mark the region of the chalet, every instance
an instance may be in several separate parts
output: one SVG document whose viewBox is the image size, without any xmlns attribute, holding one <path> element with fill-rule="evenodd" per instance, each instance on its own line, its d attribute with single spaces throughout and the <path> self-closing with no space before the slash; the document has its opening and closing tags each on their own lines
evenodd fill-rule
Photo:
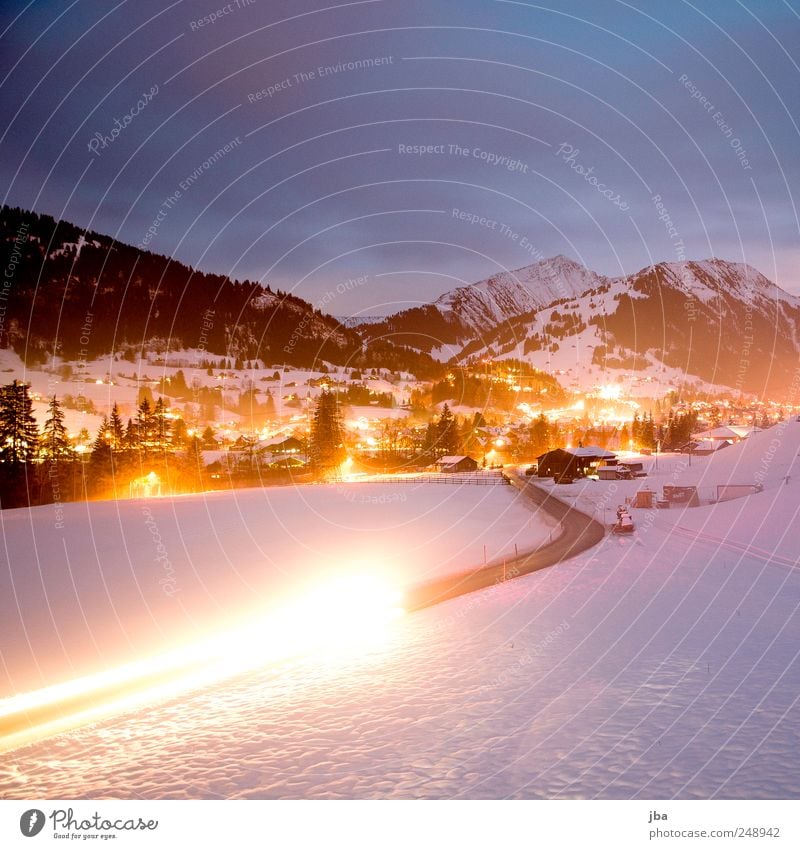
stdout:
<svg viewBox="0 0 800 849">
<path fill-rule="evenodd" d="M 294 436 L 291 435 L 287 436 L 281 436 L 266 440 L 262 440 L 257 444 L 256 449 L 259 453 L 268 453 L 277 456 L 295 455 L 301 453 L 304 447 L 303 442 Z"/>
<path fill-rule="evenodd" d="M 552 477 L 559 479 L 582 477 L 592 472 L 599 466 L 607 466 L 610 460 L 616 460 L 616 455 L 597 446 L 581 446 L 574 449 L 567 449 L 557 448 L 538 456 L 538 477 Z"/>
<path fill-rule="evenodd" d="M 470 472 L 478 471 L 478 462 L 470 456 L 464 455 L 448 455 L 440 458 L 437 462 L 438 470 L 443 473 Z"/>
<path fill-rule="evenodd" d="M 694 447 L 690 453 L 700 456 L 707 456 L 732 445 L 733 443 L 727 440 L 707 439 L 702 439 L 694 443 Z"/>
<path fill-rule="evenodd" d="M 757 428 L 751 426 L 735 425 L 721 425 L 721 426 L 700 432 L 692 435 L 692 439 L 699 441 L 726 442 L 733 444 L 749 437 Z"/>
<path fill-rule="evenodd" d="M 726 448 L 748 438 L 759 429 L 748 425 L 721 425 L 692 435 L 692 440 L 697 444 L 691 454 L 712 454 L 721 448 Z"/>
</svg>

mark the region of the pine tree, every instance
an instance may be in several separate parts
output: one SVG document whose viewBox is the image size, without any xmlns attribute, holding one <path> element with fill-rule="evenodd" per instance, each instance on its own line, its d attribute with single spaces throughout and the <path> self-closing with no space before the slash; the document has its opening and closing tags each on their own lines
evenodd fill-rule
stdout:
<svg viewBox="0 0 800 849">
<path fill-rule="evenodd" d="M 642 447 L 652 449 L 656 447 L 656 433 L 652 413 L 650 413 L 648 417 L 642 420 L 641 425 L 641 436 L 640 436 Z"/>
<path fill-rule="evenodd" d="M 176 418 L 171 424 L 170 445 L 174 448 L 179 448 L 184 447 L 189 443 L 188 429 L 185 421 L 181 418 Z"/>
<path fill-rule="evenodd" d="M 133 420 L 129 418 L 125 431 L 124 444 L 125 448 L 129 450 L 137 450 L 140 446 L 139 434 L 137 426 Z"/>
<path fill-rule="evenodd" d="M 427 426 L 423 442 L 423 452 L 429 456 L 434 456 L 436 451 L 437 435 L 437 426 L 435 422 L 430 421 Z"/>
<path fill-rule="evenodd" d="M 48 417 L 44 424 L 40 446 L 41 454 L 45 459 L 55 462 L 71 458 L 72 451 L 64 421 L 64 413 L 55 395 L 53 395 L 48 404 Z"/>
<path fill-rule="evenodd" d="M 16 466 L 29 462 L 35 456 L 38 443 L 38 428 L 32 412 L 32 405 L 27 384 L 16 380 L 0 389 L 0 461 Z"/>
<path fill-rule="evenodd" d="M 640 447 L 642 433 L 641 431 L 642 425 L 637 412 L 634 416 L 631 426 L 631 440 L 636 448 Z"/>
<path fill-rule="evenodd" d="M 152 407 L 148 399 L 144 398 L 141 402 L 138 408 L 135 424 L 138 448 L 144 452 L 145 454 L 154 447 L 156 442 L 155 425 L 155 418 Z"/>
<path fill-rule="evenodd" d="M 166 414 L 167 410 L 162 397 L 159 397 L 154 409 L 152 416 L 152 430 L 154 447 L 158 450 L 164 451 L 170 447 L 171 441 L 171 423 Z"/>
<path fill-rule="evenodd" d="M 344 434 L 336 394 L 324 389 L 317 400 L 316 408 L 312 422 L 310 444 L 310 463 L 317 472 L 324 476 L 336 475 L 339 466 L 345 460 Z"/>
<path fill-rule="evenodd" d="M 276 417 L 276 408 L 274 399 L 271 392 L 267 389 L 266 400 L 264 406 L 264 412 L 266 420 L 274 420 Z"/>
<path fill-rule="evenodd" d="M 115 402 L 112 408 L 111 415 L 109 419 L 109 441 L 113 450 L 118 451 L 123 450 L 125 446 L 125 428 L 119 410 L 117 403 Z"/>
<path fill-rule="evenodd" d="M 184 457 L 188 487 L 193 491 L 202 491 L 204 487 L 204 480 L 205 464 L 202 452 L 202 445 L 200 439 L 194 435 L 189 442 Z"/>
<path fill-rule="evenodd" d="M 215 436 L 215 432 L 209 424 L 204 430 L 202 434 L 202 447 L 209 449 L 214 449 L 218 447 Z"/>
<path fill-rule="evenodd" d="M 532 453 L 537 456 L 547 451 L 550 446 L 550 428 L 548 420 L 542 412 L 532 423 L 530 429 L 530 438 Z"/>
<path fill-rule="evenodd" d="M 445 403 L 442 410 L 437 427 L 436 453 L 440 456 L 449 456 L 456 455 L 459 450 L 459 437 L 457 428 L 454 417 L 447 403 Z"/>
<path fill-rule="evenodd" d="M 113 457 L 111 441 L 111 431 L 109 417 L 104 417 L 99 428 L 97 435 L 93 444 L 90 459 L 90 463 L 95 480 L 99 476 L 103 478 L 113 473 Z"/>
</svg>

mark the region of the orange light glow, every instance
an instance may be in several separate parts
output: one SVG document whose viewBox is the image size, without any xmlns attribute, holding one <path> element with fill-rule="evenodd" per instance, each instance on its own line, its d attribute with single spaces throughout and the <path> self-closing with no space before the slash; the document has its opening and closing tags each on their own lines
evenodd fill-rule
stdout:
<svg viewBox="0 0 800 849">
<path fill-rule="evenodd" d="M 119 712 L 138 708 L 261 667 L 306 657 L 331 665 L 389 636 L 392 622 L 403 615 L 402 594 L 383 578 L 372 574 L 351 574 L 326 583 L 242 627 L 169 652 L 92 675 L 0 700 L 0 752 Z"/>
</svg>

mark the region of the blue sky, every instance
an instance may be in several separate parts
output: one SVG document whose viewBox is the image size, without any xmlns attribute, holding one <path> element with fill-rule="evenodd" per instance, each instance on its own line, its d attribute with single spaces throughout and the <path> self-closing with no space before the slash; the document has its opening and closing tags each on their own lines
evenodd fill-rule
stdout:
<svg viewBox="0 0 800 849">
<path fill-rule="evenodd" d="M 716 257 L 749 262 L 788 290 L 799 292 L 800 4 L 791 0 L 687 2 L 552 2 L 544 4 L 457 0 L 347 2 L 267 1 L 75 3 L 4 4 L 0 26 L 0 91 L 5 119 L 0 134 L 0 182 L 5 202 L 61 217 L 209 270 L 272 283 L 316 302 L 348 279 L 367 277 L 327 304 L 333 314 L 382 313 L 436 297 L 450 287 L 563 253 L 609 276 L 632 272 L 655 261 Z"/>
</svg>

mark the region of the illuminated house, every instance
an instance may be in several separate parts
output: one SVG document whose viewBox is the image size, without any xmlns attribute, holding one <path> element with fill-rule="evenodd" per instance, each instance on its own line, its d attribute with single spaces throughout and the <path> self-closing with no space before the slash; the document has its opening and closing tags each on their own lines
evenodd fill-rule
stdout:
<svg viewBox="0 0 800 849">
<path fill-rule="evenodd" d="M 538 465 L 537 476 L 542 477 L 553 477 L 559 479 L 575 478 L 584 476 L 600 466 L 616 460 L 616 454 L 595 446 L 588 446 L 572 449 L 556 448 L 537 457 Z"/>
</svg>

